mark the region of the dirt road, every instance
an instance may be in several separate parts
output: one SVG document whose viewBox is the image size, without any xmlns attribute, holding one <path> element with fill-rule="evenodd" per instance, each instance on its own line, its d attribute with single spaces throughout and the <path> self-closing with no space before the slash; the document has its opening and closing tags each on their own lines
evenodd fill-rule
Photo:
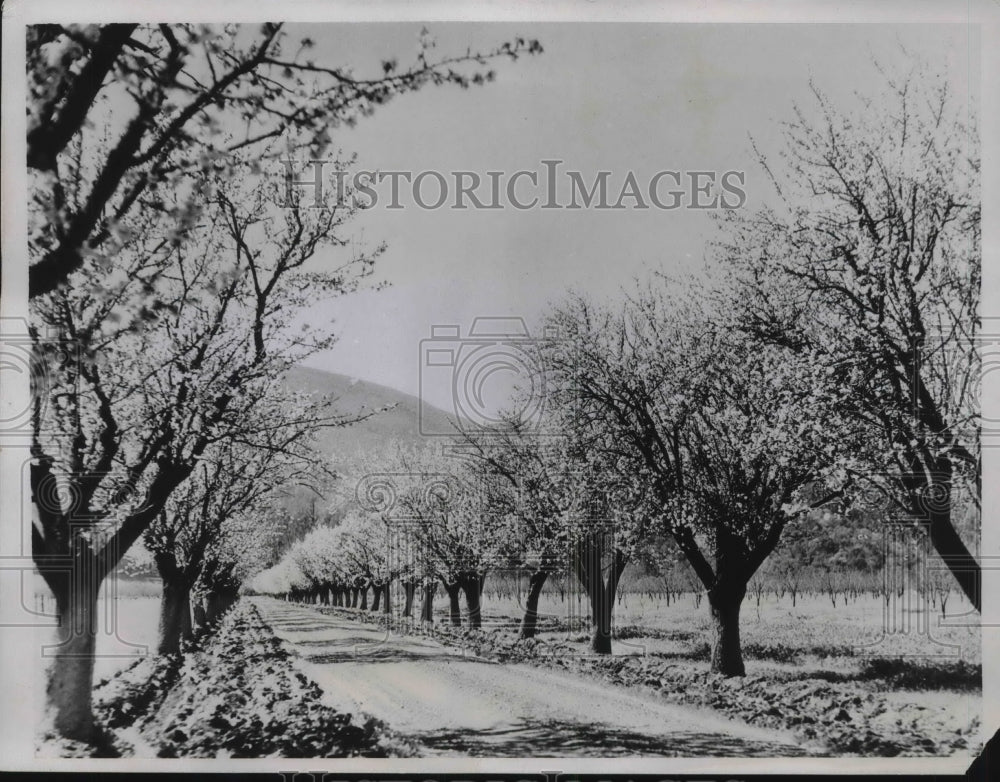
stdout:
<svg viewBox="0 0 1000 782">
<path fill-rule="evenodd" d="M 562 757 L 579 756 L 799 756 L 805 751 L 789 737 L 728 720 L 714 713 L 660 702 L 657 698 L 566 673 L 520 664 L 501 664 L 483 660 L 423 637 L 394 635 L 375 627 L 321 613 L 313 609 L 266 598 L 255 599 L 264 620 L 296 651 L 302 671 L 324 690 L 331 706 L 341 710 L 372 715 L 421 744 L 429 755 Z"/>
</svg>

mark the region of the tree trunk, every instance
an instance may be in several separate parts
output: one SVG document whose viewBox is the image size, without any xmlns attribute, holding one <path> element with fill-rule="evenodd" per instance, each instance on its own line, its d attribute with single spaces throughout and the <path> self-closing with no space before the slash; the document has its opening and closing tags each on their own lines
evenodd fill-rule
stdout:
<svg viewBox="0 0 1000 782">
<path fill-rule="evenodd" d="M 977 611 L 981 612 L 981 567 L 965 545 L 951 521 L 951 493 L 949 485 L 946 508 L 932 510 L 929 514 L 928 532 L 931 543 L 959 585 L 965 595 Z"/>
<path fill-rule="evenodd" d="M 371 612 L 378 612 L 381 604 L 381 600 L 384 590 L 383 585 L 377 584 L 373 584 L 372 589 L 372 599 Z"/>
<path fill-rule="evenodd" d="M 359 608 L 362 610 L 367 610 L 368 606 L 368 590 L 367 586 L 363 586 L 360 591 L 361 599 Z"/>
<path fill-rule="evenodd" d="M 423 590 L 421 612 L 421 622 L 433 623 L 433 602 L 437 587 L 436 583 L 425 584 Z"/>
<path fill-rule="evenodd" d="M 177 653 L 180 649 L 182 639 L 190 638 L 192 634 L 190 590 L 186 583 L 179 581 L 170 582 L 164 581 L 160 607 L 158 634 L 157 654 L 163 655 Z"/>
<path fill-rule="evenodd" d="M 520 638 L 524 639 L 535 638 L 537 630 L 538 606 L 541 593 L 549 574 L 547 570 L 540 570 L 533 573 L 530 578 L 525 610 L 520 629 Z"/>
<path fill-rule="evenodd" d="M 575 565 L 578 577 L 589 598 L 591 611 L 592 631 L 590 651 L 595 654 L 610 654 L 612 650 L 611 637 L 611 624 L 618 582 L 626 564 L 626 557 L 618 549 L 611 552 L 612 559 L 609 576 L 606 584 L 603 575 L 603 560 L 610 542 L 605 539 L 607 533 L 598 531 L 581 541 L 577 552 Z"/>
<path fill-rule="evenodd" d="M 161 655 L 177 653 L 180 649 L 182 639 L 192 637 L 190 593 L 189 582 L 172 552 L 161 552 L 154 555 L 154 559 L 162 584 L 158 630 L 157 653 Z"/>
<path fill-rule="evenodd" d="M 449 598 L 449 606 L 450 622 L 452 626 L 461 626 L 461 608 L 460 603 L 461 585 L 457 582 L 452 584 L 445 584 L 445 588 Z"/>
<path fill-rule="evenodd" d="M 213 624 L 219 621 L 224 614 L 232 607 L 239 595 L 231 590 L 210 591 L 206 599 L 206 613 L 207 621 Z"/>
<path fill-rule="evenodd" d="M 907 455 L 911 471 L 901 476 L 903 485 L 908 494 L 909 503 L 919 522 L 925 525 L 930 542 L 972 605 L 981 613 L 981 569 L 978 562 L 965 545 L 952 522 L 953 492 L 953 465 L 950 457 L 944 456 L 932 460 L 929 478 L 926 464 L 920 453 L 913 451 Z M 933 431 L 936 427 L 934 421 L 923 420 Z"/>
<path fill-rule="evenodd" d="M 473 573 L 465 575 L 461 581 L 462 589 L 465 593 L 469 625 L 472 629 L 479 629 L 481 626 L 481 600 L 482 588 L 484 581 L 478 574 Z"/>
<path fill-rule="evenodd" d="M 403 616 L 412 618 L 413 614 L 413 605 L 416 588 L 416 582 L 408 581 L 403 583 L 404 595 L 404 605 Z"/>
<path fill-rule="evenodd" d="M 350 608 L 358 608 L 359 604 L 360 596 L 360 588 L 351 588 Z"/>
<path fill-rule="evenodd" d="M 91 743 L 98 737 L 92 711 L 92 694 L 97 628 L 99 582 L 92 583 L 88 589 L 84 580 L 82 586 L 70 585 L 67 578 L 65 594 L 56 594 L 56 608 L 59 624 L 56 634 L 58 645 L 49 669 L 46 693 L 46 706 L 54 731 L 65 738 Z M 93 577 L 93 572 L 84 572 L 84 578 Z"/>
<path fill-rule="evenodd" d="M 592 617 L 593 627 L 590 644 L 590 651 L 595 654 L 608 655 L 612 653 L 611 632 L 611 623 L 613 604 L 613 599 L 598 599 L 592 606 Z"/>
<path fill-rule="evenodd" d="M 193 630 L 196 632 L 203 630 L 207 622 L 207 616 L 203 597 L 200 596 L 192 601 Z"/>
<path fill-rule="evenodd" d="M 391 582 L 387 582 L 382 588 L 384 593 L 383 595 L 382 610 L 383 614 L 391 614 Z"/>
<path fill-rule="evenodd" d="M 48 680 L 46 693 L 48 705 L 52 710 L 53 728 L 62 737 L 90 743 L 96 738 L 96 734 L 91 705 L 96 642 L 96 599 L 92 605 L 63 613 L 63 609 L 57 609 L 60 621 L 70 624 L 83 623 L 83 627 L 60 634 L 59 657 L 53 661 Z"/>
<path fill-rule="evenodd" d="M 740 608 L 746 593 L 746 586 L 722 585 L 708 591 L 709 602 L 713 624 L 714 635 L 711 653 L 711 671 L 728 677 L 745 675 L 745 668 L 742 655 L 739 624 Z"/>
<path fill-rule="evenodd" d="M 206 611 L 206 620 L 210 625 L 215 623 L 222 614 L 223 610 L 221 604 L 221 596 L 214 592 L 211 592 L 206 595 L 205 601 Z"/>
</svg>

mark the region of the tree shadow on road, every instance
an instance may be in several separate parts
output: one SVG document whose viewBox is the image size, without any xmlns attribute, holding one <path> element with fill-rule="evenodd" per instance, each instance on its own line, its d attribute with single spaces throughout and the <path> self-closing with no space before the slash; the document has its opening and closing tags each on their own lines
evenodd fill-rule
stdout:
<svg viewBox="0 0 1000 782">
<path fill-rule="evenodd" d="M 444 730 L 421 734 L 415 738 L 429 750 L 428 755 L 450 754 L 483 757 L 600 757 L 641 756 L 695 757 L 800 757 L 808 754 L 803 748 L 785 743 L 744 739 L 721 733 L 678 731 L 666 736 L 634 732 L 596 723 L 582 723 L 559 721 L 525 721 L 515 725 L 481 730 Z"/>
</svg>

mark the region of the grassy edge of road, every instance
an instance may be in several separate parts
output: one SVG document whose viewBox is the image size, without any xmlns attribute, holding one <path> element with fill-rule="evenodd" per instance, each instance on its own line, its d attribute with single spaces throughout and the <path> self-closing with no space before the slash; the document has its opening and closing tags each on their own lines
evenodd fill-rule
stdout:
<svg viewBox="0 0 1000 782">
<path fill-rule="evenodd" d="M 417 754 L 414 746 L 375 718 L 338 712 L 322 701 L 323 691 L 297 669 L 293 654 L 264 621 L 251 601 L 243 599 L 221 619 L 217 627 L 199 636 L 178 655 L 149 655 L 95 686 L 94 713 L 103 735 L 97 746 L 40 736 L 37 754 L 43 757 L 200 757 L 233 758 L 287 757 L 294 758 L 407 757 Z"/>
<path fill-rule="evenodd" d="M 786 730 L 811 746 L 821 746 L 834 755 L 872 757 L 975 755 L 981 749 L 979 713 L 971 715 L 959 726 L 941 710 L 915 703 L 900 703 L 888 697 L 892 694 L 873 691 L 854 681 L 833 681 L 820 677 L 795 678 L 771 673 L 729 678 L 709 672 L 706 663 L 646 656 L 602 656 L 584 655 L 568 644 L 538 640 L 518 641 L 516 633 L 436 624 L 428 627 L 418 622 L 400 623 L 400 617 L 322 605 L 301 604 L 318 611 L 410 635 L 430 637 L 443 644 L 464 649 L 486 659 L 548 667 L 603 680 L 612 685 L 641 688 L 671 702 L 710 708 L 758 727 Z"/>
</svg>

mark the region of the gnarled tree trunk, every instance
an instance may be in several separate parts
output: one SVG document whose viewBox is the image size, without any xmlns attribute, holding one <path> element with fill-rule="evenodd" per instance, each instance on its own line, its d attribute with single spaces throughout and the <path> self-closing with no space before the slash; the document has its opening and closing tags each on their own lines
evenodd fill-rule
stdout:
<svg viewBox="0 0 1000 782">
<path fill-rule="evenodd" d="M 403 616 L 412 618 L 413 614 L 413 605 L 415 593 L 417 585 L 415 581 L 403 581 L 404 599 L 404 603 Z"/>
<path fill-rule="evenodd" d="M 421 619 L 422 622 L 433 623 L 433 602 L 437 587 L 436 583 L 433 582 L 428 584 L 424 585 L 422 592 Z"/>
<path fill-rule="evenodd" d="M 592 605 L 592 629 L 590 645 L 590 651 L 595 654 L 611 654 L 612 650 L 611 635 L 611 619 L 613 611 L 611 606 L 604 599 L 602 594 Z"/>
<path fill-rule="evenodd" d="M 450 622 L 452 626 L 461 626 L 461 608 L 460 604 L 461 586 L 459 582 L 449 584 L 445 583 L 445 589 L 449 599 L 449 610 Z"/>
<path fill-rule="evenodd" d="M 192 635 L 190 591 L 191 587 L 187 576 L 177 562 L 172 552 L 161 552 L 154 555 L 154 559 L 162 584 L 158 630 L 157 653 L 161 655 L 177 653 L 180 649 L 182 639 L 189 639 Z"/>
<path fill-rule="evenodd" d="M 574 558 L 576 571 L 581 584 L 588 595 L 591 611 L 592 631 L 590 651 L 595 654 L 610 654 L 612 650 L 611 635 L 611 628 L 614 605 L 619 580 L 627 561 L 623 553 L 616 549 L 609 551 L 613 544 L 606 531 L 597 531 L 586 536 L 579 544 Z M 603 562 L 605 555 L 610 555 L 610 571 L 606 582 L 603 571 Z"/>
<path fill-rule="evenodd" d="M 161 655 L 179 652 L 182 640 L 192 637 L 193 631 L 191 616 L 190 590 L 186 583 L 182 582 L 164 583 L 159 615 L 157 653 Z"/>
<path fill-rule="evenodd" d="M 950 571 L 964 594 L 977 611 L 981 612 L 981 567 L 957 532 L 952 519 L 952 505 L 951 466 L 947 459 L 939 459 L 934 482 L 928 481 L 916 491 L 926 524 L 929 539 L 932 545 Z"/>
<path fill-rule="evenodd" d="M 98 737 L 92 711 L 92 694 L 98 614 L 98 597 L 100 582 L 94 572 L 92 557 L 86 554 L 75 557 L 74 579 L 68 573 L 64 579 L 51 578 L 47 580 L 55 593 L 56 611 L 59 623 L 56 633 L 57 647 L 51 651 L 53 658 L 47 681 L 46 696 L 47 715 L 56 733 L 66 738 L 84 742 L 92 742 Z"/>
<path fill-rule="evenodd" d="M 745 669 L 741 648 L 739 619 L 741 606 L 746 594 L 746 585 L 737 584 L 727 584 L 723 582 L 708 591 L 709 602 L 713 624 L 714 635 L 711 653 L 711 671 L 728 676 L 745 676 Z"/>
<path fill-rule="evenodd" d="M 538 605 L 541 593 L 549 574 L 548 570 L 540 570 L 535 572 L 530 576 L 529 585 L 526 601 L 525 610 L 520 629 L 520 638 L 524 639 L 535 638 L 537 631 Z"/>
<path fill-rule="evenodd" d="M 460 585 L 465 594 L 469 626 L 475 629 L 481 628 L 481 598 L 484 580 L 478 573 L 468 572 L 461 576 Z"/>
<path fill-rule="evenodd" d="M 204 597 L 199 595 L 192 600 L 192 615 L 193 631 L 196 632 L 202 631 L 207 623 L 207 616 Z"/>
</svg>

